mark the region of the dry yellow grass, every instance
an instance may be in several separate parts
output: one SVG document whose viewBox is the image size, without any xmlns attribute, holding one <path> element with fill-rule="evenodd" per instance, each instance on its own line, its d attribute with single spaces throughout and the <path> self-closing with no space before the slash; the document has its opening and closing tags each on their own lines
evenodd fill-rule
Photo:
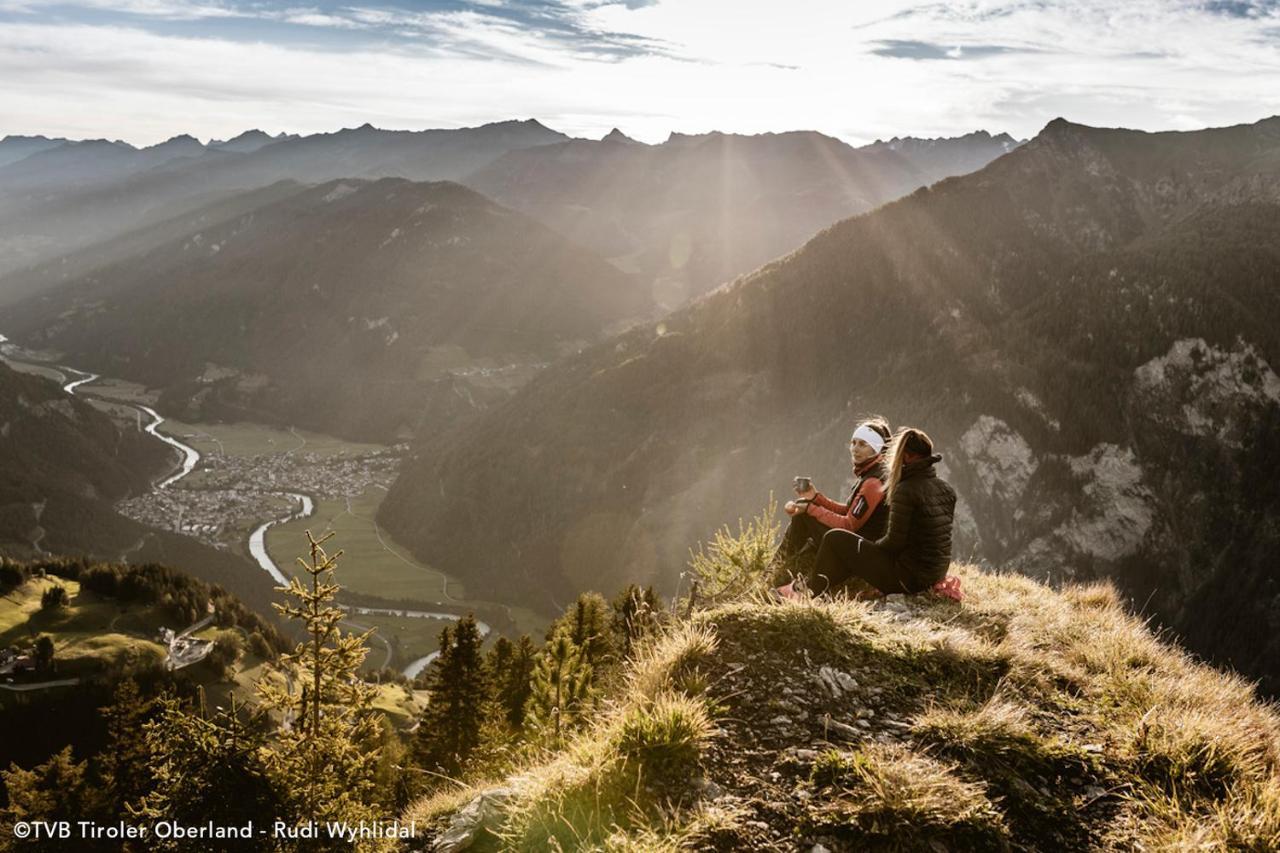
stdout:
<svg viewBox="0 0 1280 853">
<path fill-rule="evenodd" d="M 1130 613 L 1109 584 L 1052 589 L 1026 577 L 956 566 L 968 596 L 962 605 L 926 597 L 911 601 L 908 617 L 865 602 L 809 601 L 766 604 L 751 583 L 741 597 L 698 611 L 643 647 L 595 725 L 562 751 L 531 762 L 515 778 L 516 796 L 493 849 L 673 849 L 709 836 L 743 838 L 749 815 L 743 805 L 649 790 L 630 764 L 638 753 L 620 733 L 643 731 L 642 742 L 703 744 L 714 728 L 718 673 L 801 647 L 816 658 L 867 662 L 884 689 L 911 697 L 910 749 L 867 744 L 835 753 L 807 784 L 829 786 L 835 800 L 802 816 L 811 826 L 833 825 L 871 840 L 907 832 L 912 821 L 968 835 L 976 849 L 1028 843 L 1038 833 L 1063 832 L 1068 845 L 1119 850 L 1280 849 L 1280 718 L 1274 706 L 1258 700 L 1250 682 L 1195 661 Z M 445 816 L 485 787 L 477 786 L 418 802 L 409 813 L 427 823 Z M 1027 783 L 1028 779 L 1084 779 L 1071 790 Z M 695 748 L 673 761 L 678 768 L 697 762 Z M 1085 815 L 1098 801 L 1107 804 L 1100 818 Z"/>
</svg>

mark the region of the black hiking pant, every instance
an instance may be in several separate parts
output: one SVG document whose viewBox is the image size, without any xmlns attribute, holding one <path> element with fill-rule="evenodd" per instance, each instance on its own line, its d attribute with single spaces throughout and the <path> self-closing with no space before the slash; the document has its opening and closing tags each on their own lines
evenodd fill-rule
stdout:
<svg viewBox="0 0 1280 853">
<path fill-rule="evenodd" d="M 872 541 L 848 531 L 833 529 L 823 535 L 812 574 L 807 578 L 809 589 L 815 594 L 839 591 L 856 579 L 864 581 L 884 594 L 920 592 L 931 587 L 932 583 L 922 583 L 895 565 L 894 557 L 881 549 Z"/>
<path fill-rule="evenodd" d="M 807 562 L 811 566 L 825 534 L 832 530 L 812 516 L 806 513 L 799 513 L 790 517 L 790 521 L 782 540 L 770 564 L 772 569 L 772 585 L 779 586 L 789 583 L 795 576 L 807 575 L 806 567 L 800 565 Z"/>
</svg>

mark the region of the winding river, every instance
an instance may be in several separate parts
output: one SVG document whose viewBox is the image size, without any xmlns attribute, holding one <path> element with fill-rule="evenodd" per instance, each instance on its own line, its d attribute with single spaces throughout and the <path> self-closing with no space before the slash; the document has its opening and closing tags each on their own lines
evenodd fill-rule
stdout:
<svg viewBox="0 0 1280 853">
<path fill-rule="evenodd" d="M 250 552 L 261 568 L 269 574 L 279 585 L 288 586 L 288 580 L 270 557 L 266 549 L 265 539 L 267 530 L 277 524 L 308 517 L 314 513 L 314 502 L 309 495 L 298 493 L 289 493 L 289 496 L 299 503 L 299 508 L 289 514 L 263 523 L 252 532 L 249 544 Z"/>
<path fill-rule="evenodd" d="M 252 531 L 249 542 L 250 554 L 257 563 L 278 585 L 287 586 L 288 580 L 271 558 L 266 549 L 266 532 L 274 525 L 311 516 L 315 510 L 314 500 L 308 495 L 299 493 L 287 493 L 299 506 L 289 514 L 264 522 Z M 199 451 L 158 430 L 166 419 L 150 406 L 111 399 L 111 402 L 127 406 L 147 415 L 151 419 L 144 431 L 174 448 L 182 455 L 182 461 L 177 471 L 158 483 L 154 488 L 165 489 L 187 476 L 194 470 L 201 457 Z M 344 609 L 355 615 L 376 615 L 458 621 L 462 618 L 457 614 L 441 612 L 339 605 Z M 68 375 L 73 374 L 79 376 L 62 385 L 66 393 L 73 395 L 81 388 L 99 380 L 100 375 L 61 365 L 37 363 L 44 367 L 54 367 Z M 436 651 L 412 661 L 403 671 L 408 678 L 416 678 L 440 653 Z M 483 638 L 491 631 L 489 624 L 477 621 L 477 630 Z M 0 353 L 10 344 L 8 337 L 0 333 Z"/>
<path fill-rule="evenodd" d="M 384 615 L 408 618 L 425 618 L 454 621 L 460 621 L 461 616 L 450 613 L 410 610 L 391 608 L 378 608 L 359 606 L 350 606 L 342 605 L 343 609 L 355 614 Z M 440 654 L 436 651 L 412 661 L 404 670 L 402 674 L 411 679 L 415 678 Z M 487 636 L 491 630 L 489 624 L 477 620 L 476 624 L 478 632 L 482 638 Z"/>
<path fill-rule="evenodd" d="M 169 436 L 158 431 L 158 427 L 165 422 L 165 418 L 149 406 L 111 399 L 111 402 L 129 407 L 150 417 L 151 422 L 144 427 L 144 431 L 174 448 L 181 454 L 182 460 L 177 471 L 156 485 L 157 489 L 164 489 L 180 480 L 192 472 L 201 458 L 197 450 Z M 79 377 L 66 382 L 62 387 L 65 392 L 74 396 L 79 389 L 92 383 L 101 378 L 99 374 L 88 372 L 67 366 L 40 362 L 29 362 L 47 368 L 51 367 L 67 376 L 74 375 Z M 8 337 L 0 333 L 0 351 L 4 350 L 4 344 L 9 343 Z"/>
<path fill-rule="evenodd" d="M 137 408 L 151 416 L 153 421 L 144 428 L 146 432 L 175 448 L 183 455 L 183 461 L 178 471 L 157 485 L 157 489 L 164 489 L 191 473 L 200 459 L 200 454 L 193 448 L 180 442 L 169 436 L 158 432 L 158 427 L 166 420 L 149 406 L 138 404 Z"/>
<path fill-rule="evenodd" d="M 250 553 L 261 568 L 266 572 L 281 586 L 288 586 L 288 580 L 269 554 L 266 547 L 266 533 L 272 526 L 297 519 L 310 517 L 315 512 L 315 504 L 310 496 L 302 493 L 288 493 L 298 504 L 298 508 L 286 515 L 263 523 L 252 532 L 250 539 Z M 371 615 L 460 621 L 461 616 L 451 613 L 393 608 L 385 608 L 351 605 L 337 605 L 352 615 Z M 403 670 L 404 675 L 411 679 L 416 677 L 440 654 L 436 651 L 412 661 Z M 487 636 L 492 628 L 486 623 L 477 621 L 477 628 L 482 638 Z"/>
</svg>

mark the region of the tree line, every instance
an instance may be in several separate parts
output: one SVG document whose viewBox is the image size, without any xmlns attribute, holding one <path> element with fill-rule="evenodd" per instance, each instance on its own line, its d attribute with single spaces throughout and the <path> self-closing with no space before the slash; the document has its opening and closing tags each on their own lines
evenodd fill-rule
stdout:
<svg viewBox="0 0 1280 853">
<path fill-rule="evenodd" d="M 501 636 L 486 650 L 473 615 L 441 631 L 439 655 L 421 679 L 430 700 L 411 733 L 400 733 L 374 705 L 379 689 L 358 674 L 367 653 L 367 635 L 342 634 L 333 571 L 340 553 L 326 553 L 323 540 L 310 539 L 311 559 L 284 590 L 286 602 L 274 606 L 298 631 L 301 641 L 277 657 L 276 668 L 288 678 L 262 677 L 256 685 L 256 701 L 212 707 L 200 688 L 182 687 L 148 672 L 122 674 L 95 715 L 104 727 L 98 751 L 80 755 L 68 745 L 27 769 L 15 764 L 0 772 L 0 850 L 18 849 L 8 826 L 20 821 L 95 820 L 101 823 L 163 819 L 190 824 L 259 825 L 385 819 L 400 812 L 411 799 L 461 779 L 503 771 L 537 750 L 555 746 L 585 722 L 642 638 L 662 624 L 664 607 L 653 590 L 630 586 L 609 601 L 595 593 L 583 594 L 550 626 L 541 644 L 526 635 L 514 640 Z M 187 615 L 217 593 L 159 566 L 107 566 L 72 560 L 51 560 L 37 565 L 0 561 L 0 582 L 11 586 L 40 572 L 69 579 L 119 599 L 163 604 Z M 259 839 L 202 839 L 203 850 L 329 849 L 330 840 Z M 119 843 L 86 839 L 78 849 L 118 849 Z M 26 840 L 21 850 L 43 850 L 38 841 Z M 151 850 L 165 847 L 151 838 Z"/>
</svg>

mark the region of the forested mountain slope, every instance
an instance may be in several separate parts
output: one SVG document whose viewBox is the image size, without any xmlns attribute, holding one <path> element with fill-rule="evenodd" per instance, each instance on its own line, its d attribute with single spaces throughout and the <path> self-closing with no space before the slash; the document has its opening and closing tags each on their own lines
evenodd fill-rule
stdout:
<svg viewBox="0 0 1280 853">
<path fill-rule="evenodd" d="M 1146 133 L 1085 127 L 1057 119 L 1030 142 L 971 175 L 951 179 L 820 233 L 803 249 L 655 324 L 636 329 L 548 369 L 503 406 L 462 430 L 425 436 L 383 508 L 382 521 L 432 564 L 544 606 L 578 588 L 654 580 L 672 588 L 689 543 L 759 505 L 769 491 L 784 492 L 795 473 L 814 474 L 820 487 L 839 494 L 848 476 L 844 444 L 859 412 L 875 411 L 931 432 L 962 498 L 955 551 L 1057 578 L 1111 577 L 1199 651 L 1277 686 L 1276 577 L 1280 493 L 1271 475 L 1280 459 L 1280 248 L 1280 120 L 1188 133 Z M 493 515 L 458 514 L 453 508 L 483 504 L 505 521 L 501 537 L 484 527 Z"/>
<path fill-rule="evenodd" d="M 474 375 L 476 406 L 567 349 L 579 347 L 615 322 L 649 315 L 653 302 L 625 274 L 528 217 L 512 212 L 457 184 L 337 180 L 293 193 L 105 264 L 7 311 L 8 333 L 24 343 L 63 351 L 76 364 L 164 389 L 160 407 L 191 419 L 222 417 L 290 423 L 336 434 L 386 440 L 414 433 L 443 383 L 451 399 L 472 400 L 453 374 Z"/>
</svg>

